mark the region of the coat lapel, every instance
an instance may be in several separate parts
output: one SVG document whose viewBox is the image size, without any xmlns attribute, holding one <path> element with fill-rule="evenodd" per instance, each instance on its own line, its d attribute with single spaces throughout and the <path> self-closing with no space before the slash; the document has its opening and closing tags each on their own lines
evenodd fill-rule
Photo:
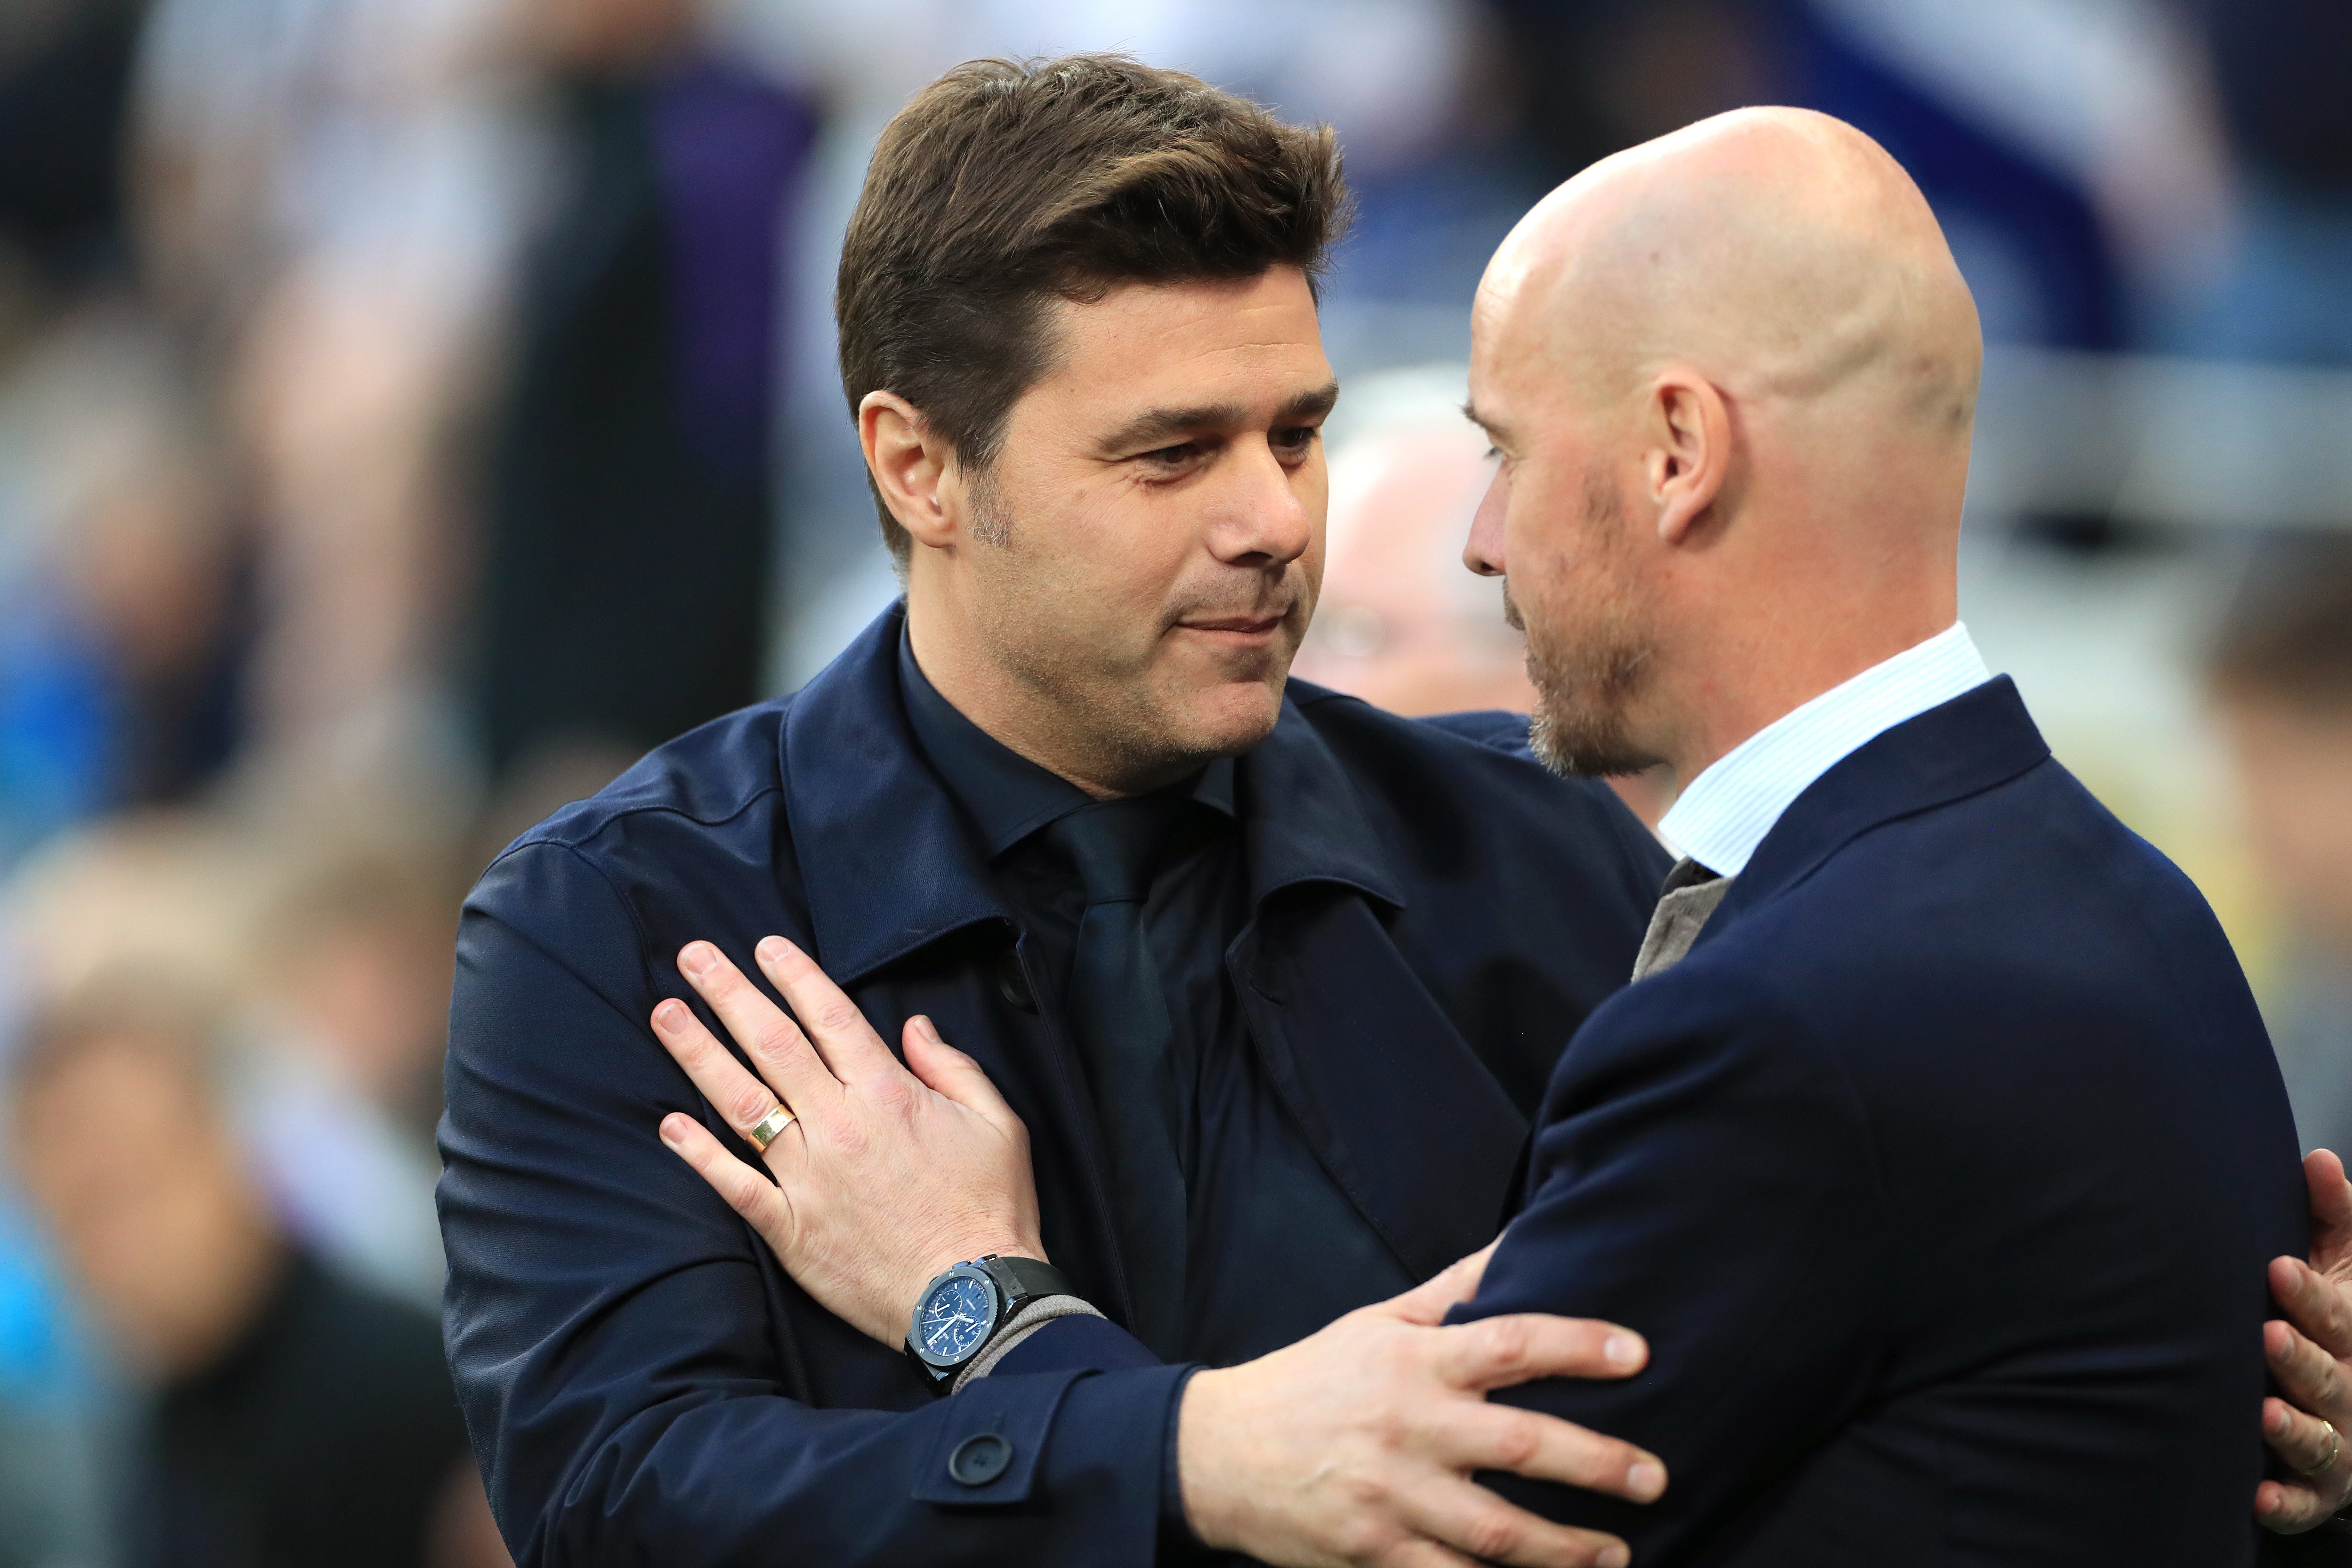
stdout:
<svg viewBox="0 0 2352 1568">
<path fill-rule="evenodd" d="M 1228 967 L 1265 1069 L 1327 1172 L 1412 1274 L 1425 1279 L 1493 1238 L 1507 1199 L 1528 1124 L 1398 950 L 1378 911 L 1402 910 L 1404 900 L 1343 766 L 1294 706 L 1286 703 L 1275 732 L 1243 762 L 1241 795 L 1255 919 L 1228 952 Z"/>
</svg>

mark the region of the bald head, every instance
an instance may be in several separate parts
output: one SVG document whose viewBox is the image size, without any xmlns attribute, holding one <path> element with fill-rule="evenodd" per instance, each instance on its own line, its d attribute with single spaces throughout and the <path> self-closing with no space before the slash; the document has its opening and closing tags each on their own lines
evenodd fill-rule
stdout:
<svg viewBox="0 0 2352 1568">
<path fill-rule="evenodd" d="M 1954 616 L 1954 559 L 1982 348 L 1974 304 L 1926 199 L 1895 159 L 1852 126 L 1808 110 L 1753 108 L 1714 118 L 1599 163 L 1551 194 L 1518 224 L 1488 267 L 1474 314 L 1473 411 L 1507 458 L 1471 544 L 1473 568 L 1506 574 L 1528 625 L 1539 688 L 1548 649 L 1562 700 L 1543 704 L 1571 743 L 1557 761 L 1614 770 L 1663 757 L 1687 773 L 1793 689 L 1819 690 L 1948 626 Z M 1721 712 L 1690 710 L 1706 691 Z"/>
<path fill-rule="evenodd" d="M 1966 439 L 1982 353 L 1974 304 L 1932 212 L 1908 174 L 1873 140 L 1838 120 L 1805 110 L 1747 109 L 1718 116 L 1601 162 L 1552 193 L 1515 228 L 1488 268 L 1478 305 L 1500 335 L 1528 345 L 1529 370 L 1559 376 L 1589 398 L 1622 397 L 1661 363 L 1685 359 L 1743 403 L 1874 408 L 1910 434 Z"/>
</svg>

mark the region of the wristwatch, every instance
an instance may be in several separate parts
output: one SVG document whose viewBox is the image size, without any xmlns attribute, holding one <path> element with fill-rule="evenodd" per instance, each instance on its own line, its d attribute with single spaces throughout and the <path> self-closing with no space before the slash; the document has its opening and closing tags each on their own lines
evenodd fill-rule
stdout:
<svg viewBox="0 0 2352 1568">
<path fill-rule="evenodd" d="M 910 1360 L 936 1390 L 944 1387 L 984 1350 L 1012 1316 L 1029 1302 L 1049 1296 L 1072 1294 L 1071 1287 L 1059 1270 L 1040 1260 L 991 1255 L 953 1266 L 929 1281 L 917 1303 L 905 1349 Z"/>
</svg>

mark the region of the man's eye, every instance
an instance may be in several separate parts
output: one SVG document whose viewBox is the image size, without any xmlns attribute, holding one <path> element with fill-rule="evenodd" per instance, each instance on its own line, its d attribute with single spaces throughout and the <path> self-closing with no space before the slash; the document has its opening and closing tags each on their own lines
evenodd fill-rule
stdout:
<svg viewBox="0 0 2352 1568">
<path fill-rule="evenodd" d="M 1276 445 L 1292 451 L 1300 451 L 1311 445 L 1318 433 L 1317 428 L 1312 426 L 1300 426 L 1276 432 L 1274 438 Z"/>
<path fill-rule="evenodd" d="M 1157 449 L 1142 454 L 1143 460 L 1165 466 L 1177 466 L 1188 461 L 1197 454 L 1197 444 L 1185 443 Z"/>
<path fill-rule="evenodd" d="M 1500 448 L 1491 445 L 1486 449 L 1485 456 L 1486 459 L 1489 461 L 1500 460 L 1502 455 Z"/>
</svg>

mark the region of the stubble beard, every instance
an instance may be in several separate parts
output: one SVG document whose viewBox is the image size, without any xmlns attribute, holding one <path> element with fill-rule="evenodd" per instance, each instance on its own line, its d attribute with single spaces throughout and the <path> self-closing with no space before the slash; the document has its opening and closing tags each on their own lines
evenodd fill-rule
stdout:
<svg viewBox="0 0 2352 1568">
<path fill-rule="evenodd" d="M 1507 617 L 1528 631 L 1527 670 L 1538 700 L 1530 721 L 1529 745 L 1537 759 L 1557 773 L 1577 777 L 1624 776 L 1643 772 L 1660 760 L 1635 742 L 1630 732 L 1629 709 L 1647 679 L 1655 647 L 1622 582 L 1612 581 L 1583 607 L 1573 628 L 1528 626 L 1506 583 Z M 1622 521 L 1622 500 L 1602 475 L 1591 475 L 1584 485 L 1582 524 L 1591 537 L 1619 538 Z"/>
<path fill-rule="evenodd" d="M 1034 616 L 1017 616 L 1013 623 L 992 628 L 996 664 L 1040 700 L 1045 711 L 1055 715 L 1055 752 L 1083 768 L 1091 781 L 1120 789 L 1150 787 L 1221 756 L 1238 754 L 1264 739 L 1264 731 L 1238 742 L 1209 743 L 1181 734 L 1146 679 L 1158 644 L 1132 650 L 1136 661 L 1107 657 L 1104 647 L 1036 640 Z M 1018 549 L 1020 536 L 989 475 L 982 473 L 970 489 L 970 526 L 973 542 L 1008 552 Z M 1216 602 L 1189 599 L 1162 610 L 1161 637 L 1192 610 L 1224 611 L 1233 607 L 1219 596 Z M 1294 636 L 1286 650 L 1273 654 L 1263 678 L 1278 710 L 1282 684 L 1274 670 L 1286 671 L 1297 643 Z"/>
</svg>

